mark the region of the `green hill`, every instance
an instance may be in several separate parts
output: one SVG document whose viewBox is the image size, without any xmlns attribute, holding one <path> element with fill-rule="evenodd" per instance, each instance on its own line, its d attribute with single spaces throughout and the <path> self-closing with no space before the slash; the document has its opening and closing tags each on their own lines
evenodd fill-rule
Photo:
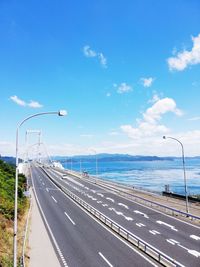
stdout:
<svg viewBox="0 0 200 267">
<path fill-rule="evenodd" d="M 14 212 L 14 208 L 15 174 L 15 168 L 13 165 L 3 162 L 5 161 L 0 160 L 0 245 L 1 243 L 0 250 L 0 266 L 12 266 L 12 255 L 13 229 Z M 18 199 L 18 218 L 20 222 L 26 209 L 27 204 L 27 200 L 23 195 L 23 189 L 26 184 L 26 180 L 25 176 L 20 174 L 19 176 Z"/>
</svg>

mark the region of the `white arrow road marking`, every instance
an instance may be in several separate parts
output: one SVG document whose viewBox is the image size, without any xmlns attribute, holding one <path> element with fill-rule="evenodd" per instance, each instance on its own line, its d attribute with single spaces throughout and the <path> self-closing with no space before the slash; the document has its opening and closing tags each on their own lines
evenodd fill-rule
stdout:
<svg viewBox="0 0 200 267">
<path fill-rule="evenodd" d="M 133 221 L 133 218 L 124 216 L 125 219 L 129 221 Z"/>
<path fill-rule="evenodd" d="M 190 238 L 197 240 L 197 241 L 200 240 L 200 237 L 195 235 L 190 235 Z"/>
<path fill-rule="evenodd" d="M 103 197 L 105 196 L 101 193 L 98 193 L 96 194 L 102 197 Z"/>
<path fill-rule="evenodd" d="M 103 259 L 110 267 L 114 267 L 113 266 L 106 258 L 101 252 L 98 252 L 98 253 Z"/>
<path fill-rule="evenodd" d="M 46 191 L 49 192 L 49 190 L 50 189 L 46 188 Z"/>
<path fill-rule="evenodd" d="M 130 208 L 126 205 L 122 203 L 118 203 L 119 206 L 123 206 L 124 208 L 128 209 Z"/>
<path fill-rule="evenodd" d="M 149 218 L 146 214 L 137 210 L 134 210 L 135 213 L 143 215 L 145 218 Z"/>
<path fill-rule="evenodd" d="M 87 190 L 90 188 L 86 187 L 84 188 Z"/>
<path fill-rule="evenodd" d="M 162 225 L 162 224 L 170 228 L 171 230 L 178 231 L 175 227 L 162 221 L 155 221 L 159 224 Z"/>
<path fill-rule="evenodd" d="M 75 225 L 75 223 L 71 218 L 65 211 L 64 213 L 73 225 Z"/>
<path fill-rule="evenodd" d="M 96 193 L 96 191 L 91 189 L 91 192 Z"/>
<path fill-rule="evenodd" d="M 106 199 L 114 203 L 114 199 L 107 197 Z"/>
<path fill-rule="evenodd" d="M 123 213 L 115 210 L 115 213 L 118 215 L 123 215 Z"/>
<path fill-rule="evenodd" d="M 177 244 L 178 246 L 188 251 L 188 253 L 198 258 L 199 256 L 200 258 L 200 252 L 197 252 L 199 251 L 189 249 L 179 244 Z"/>
<path fill-rule="evenodd" d="M 57 200 L 52 196 L 51 196 L 53 200 L 57 203 Z"/>
<path fill-rule="evenodd" d="M 139 227 L 142 227 L 147 226 L 141 223 L 137 223 L 135 224 Z"/>
</svg>

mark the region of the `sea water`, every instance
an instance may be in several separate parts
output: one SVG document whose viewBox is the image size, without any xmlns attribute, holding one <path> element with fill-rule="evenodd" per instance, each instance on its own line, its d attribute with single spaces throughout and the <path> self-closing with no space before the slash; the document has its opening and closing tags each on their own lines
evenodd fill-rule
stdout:
<svg viewBox="0 0 200 267">
<path fill-rule="evenodd" d="M 95 175 L 97 174 L 100 179 L 107 180 L 124 184 L 132 186 L 132 187 L 144 189 L 156 192 L 161 192 L 165 190 L 165 185 L 169 185 L 170 191 L 176 193 L 180 194 L 184 194 L 185 190 L 184 185 L 184 179 L 182 159 L 177 158 L 173 160 L 145 161 L 120 161 L 104 162 L 100 161 L 96 163 L 97 162 L 73 162 L 63 164 L 64 167 L 70 169 L 77 171 L 87 171 L 91 175 Z M 196 194 L 200 194 L 200 159 L 194 159 L 186 159 L 185 162 L 186 175 L 188 194 L 192 195 Z"/>
</svg>

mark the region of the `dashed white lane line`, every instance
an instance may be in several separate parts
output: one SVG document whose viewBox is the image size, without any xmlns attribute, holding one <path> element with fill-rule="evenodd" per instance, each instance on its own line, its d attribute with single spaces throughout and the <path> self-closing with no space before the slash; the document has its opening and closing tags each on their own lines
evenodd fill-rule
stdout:
<svg viewBox="0 0 200 267">
<path fill-rule="evenodd" d="M 57 204 L 57 200 L 52 196 L 51 196 L 55 203 L 56 202 Z"/>
<path fill-rule="evenodd" d="M 102 206 L 106 207 L 107 206 L 109 205 L 107 204 L 102 204 Z"/>
<path fill-rule="evenodd" d="M 46 191 L 49 192 L 49 190 L 50 189 L 46 188 Z"/>
<path fill-rule="evenodd" d="M 154 235 L 157 235 L 161 233 L 155 230 L 149 230 L 150 233 Z"/>
<path fill-rule="evenodd" d="M 102 201 L 97 201 L 97 203 L 102 203 Z"/>
<path fill-rule="evenodd" d="M 174 231 L 178 231 L 175 227 L 162 221 L 156 221 L 157 223 L 161 225 L 161 224 L 166 226 L 170 228 L 170 229 Z"/>
<path fill-rule="evenodd" d="M 200 236 L 192 235 L 190 235 L 190 238 L 194 239 L 198 241 L 199 240 L 200 242 Z"/>
<path fill-rule="evenodd" d="M 144 227 L 147 226 L 141 223 L 137 223 L 135 224 L 139 227 Z"/>
<path fill-rule="evenodd" d="M 173 245 L 180 243 L 179 242 L 175 240 L 171 239 L 166 239 L 167 242 Z"/>
<path fill-rule="evenodd" d="M 123 206 L 124 208 L 128 209 L 130 208 L 126 205 L 122 203 L 118 203 L 119 206 Z"/>
<path fill-rule="evenodd" d="M 71 218 L 65 211 L 64 213 L 73 225 L 77 225 L 75 223 Z"/>
<path fill-rule="evenodd" d="M 104 255 L 100 252 L 98 252 L 98 253 L 108 265 L 108 266 L 113 267 L 113 266 Z"/>
<path fill-rule="evenodd" d="M 45 185 L 44 181 L 42 184 Z"/>
<path fill-rule="evenodd" d="M 149 218 L 146 214 L 140 211 L 136 210 L 134 210 L 134 213 L 140 214 L 146 218 Z"/>
<path fill-rule="evenodd" d="M 115 202 L 114 199 L 107 197 L 106 199 L 114 203 Z"/>
</svg>

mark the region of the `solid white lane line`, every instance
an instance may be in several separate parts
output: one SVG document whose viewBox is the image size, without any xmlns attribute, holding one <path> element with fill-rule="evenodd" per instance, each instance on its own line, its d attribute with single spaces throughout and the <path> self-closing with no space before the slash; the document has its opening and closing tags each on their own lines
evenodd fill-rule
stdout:
<svg viewBox="0 0 200 267">
<path fill-rule="evenodd" d="M 162 224 L 168 227 L 172 230 L 174 231 L 178 231 L 175 227 L 162 221 L 158 221 L 160 220 L 156 221 L 157 223 L 161 225 Z"/>
<path fill-rule="evenodd" d="M 110 229 L 99 221 L 99 220 L 92 215 L 86 210 L 77 203 L 75 202 L 68 196 L 56 185 L 50 180 L 49 180 L 53 185 L 54 187 L 58 188 L 63 195 L 71 201 L 84 212 L 89 216 L 96 222 L 100 225 L 107 231 L 116 237 L 116 238 L 122 242 L 137 254 L 151 264 L 152 266 L 156 267 L 158 266 L 147 257 L 137 250 L 138 249 L 133 248 L 133 246 L 129 244 L 124 240 L 117 234 L 113 232 L 114 231 Z M 179 265 L 183 267 L 185 266 L 181 265 Z M 143 226 L 145 226 L 144 224 Z"/>
<path fill-rule="evenodd" d="M 49 190 L 50 189 L 46 188 L 46 191 L 49 192 Z"/>
<path fill-rule="evenodd" d="M 75 223 L 71 218 L 66 212 L 64 212 L 67 217 L 73 225 L 77 225 Z"/>
<path fill-rule="evenodd" d="M 101 252 L 98 252 L 98 253 L 103 259 L 110 267 L 114 267 L 113 266 L 106 258 Z"/>
<path fill-rule="evenodd" d="M 57 203 L 57 200 L 52 196 L 51 196 L 53 200 Z"/>
<path fill-rule="evenodd" d="M 200 236 L 192 235 L 190 235 L 190 238 L 197 240 L 197 241 L 200 240 Z"/>
<path fill-rule="evenodd" d="M 31 172 L 31 176 L 33 183 L 33 187 L 35 195 L 34 194 L 37 203 L 39 207 L 39 209 L 41 213 L 47 227 L 52 239 L 56 249 L 62 261 L 64 266 L 67 267 L 68 267 L 68 266 L 65 259 L 63 261 L 63 257 L 64 258 L 62 253 L 53 234 L 53 233 L 48 223 L 43 211 L 38 198 L 37 195 L 35 188 L 34 180 L 32 176 L 32 170 Z"/>
<path fill-rule="evenodd" d="M 123 206 L 124 208 L 128 209 L 130 208 L 126 205 L 122 203 L 118 203 L 119 206 Z"/>
</svg>

